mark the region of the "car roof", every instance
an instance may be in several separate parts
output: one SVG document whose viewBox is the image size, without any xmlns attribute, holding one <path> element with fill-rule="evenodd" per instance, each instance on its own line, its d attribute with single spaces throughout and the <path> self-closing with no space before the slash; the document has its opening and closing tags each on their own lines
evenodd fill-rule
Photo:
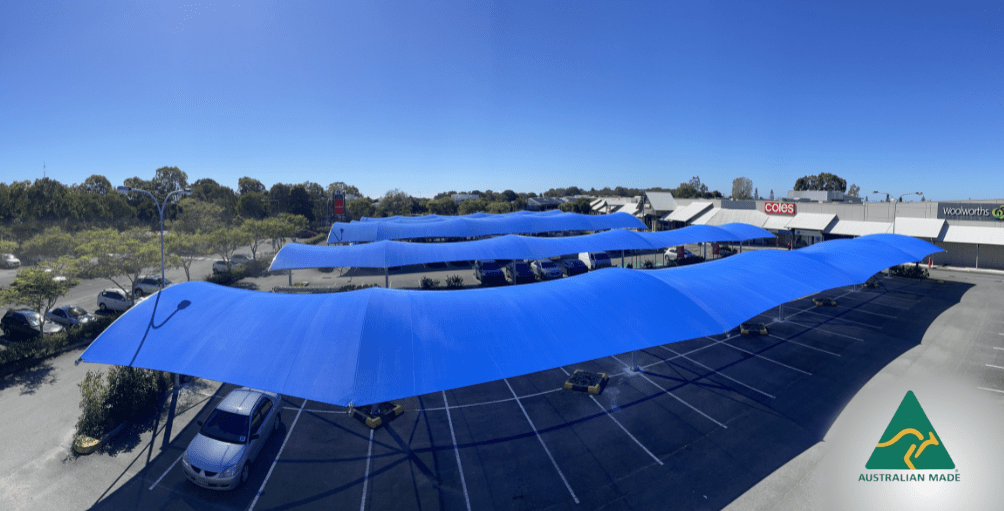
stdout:
<svg viewBox="0 0 1004 511">
<path fill-rule="evenodd" d="M 253 407 L 258 401 L 258 399 L 264 394 L 260 391 L 246 388 L 241 388 L 232 391 L 217 407 L 217 409 L 240 415 L 250 415 Z"/>
<path fill-rule="evenodd" d="M 104 292 L 117 292 L 125 294 L 127 292 L 123 289 L 119 288 L 107 288 L 101 291 Z"/>
</svg>

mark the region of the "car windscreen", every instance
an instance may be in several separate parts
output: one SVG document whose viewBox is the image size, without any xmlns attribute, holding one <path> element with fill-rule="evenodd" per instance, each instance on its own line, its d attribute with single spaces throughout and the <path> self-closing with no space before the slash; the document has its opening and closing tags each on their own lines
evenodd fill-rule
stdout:
<svg viewBox="0 0 1004 511">
<path fill-rule="evenodd" d="M 71 306 L 66 309 L 69 314 L 74 317 L 80 317 L 86 315 L 86 311 L 79 307 L 75 306 Z"/>
<path fill-rule="evenodd" d="M 499 270 L 499 266 L 497 263 L 493 262 L 484 262 L 481 266 L 483 271 L 488 270 Z"/>
<path fill-rule="evenodd" d="M 556 268 L 556 267 L 553 262 L 547 261 L 541 261 L 539 265 L 543 268 L 551 269 L 552 268 Z"/>
<path fill-rule="evenodd" d="M 241 444 L 246 443 L 249 429 L 249 416 L 240 415 L 224 411 L 218 409 L 213 411 L 202 427 L 200 433 L 207 437 L 228 443 Z"/>
<path fill-rule="evenodd" d="M 524 272 L 530 272 L 530 270 L 529 266 L 525 263 L 520 262 L 516 262 L 515 265 L 517 271 Z"/>
<path fill-rule="evenodd" d="M 22 314 L 28 321 L 32 326 L 37 326 L 40 324 L 39 313 L 32 311 L 26 311 Z"/>
<path fill-rule="evenodd" d="M 594 255 L 594 259 L 598 261 L 609 261 L 609 256 L 605 253 L 595 253 Z"/>
</svg>

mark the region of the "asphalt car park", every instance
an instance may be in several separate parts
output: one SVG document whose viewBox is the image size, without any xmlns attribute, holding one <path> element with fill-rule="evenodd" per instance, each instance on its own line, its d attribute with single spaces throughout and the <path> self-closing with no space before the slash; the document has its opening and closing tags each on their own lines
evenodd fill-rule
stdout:
<svg viewBox="0 0 1004 511">
<path fill-rule="evenodd" d="M 245 486 L 233 492 L 206 491 L 187 481 L 179 465 L 180 455 L 197 431 L 191 424 L 134 479 L 95 504 L 93 509 L 395 509 L 720 509 L 822 438 L 843 407 L 868 380 L 902 354 L 918 345 L 933 320 L 956 305 L 974 285 L 964 282 L 937 282 L 881 278 L 879 289 L 840 289 L 822 294 L 836 299 L 838 306 L 815 306 L 808 296 L 753 318 L 768 325 L 769 335 L 745 336 L 734 332 L 657 346 L 635 352 L 640 371 L 631 371 L 631 352 L 508 379 L 399 400 L 406 412 L 374 431 L 349 415 L 343 407 L 288 397 L 283 400 L 282 425 L 266 444 Z M 604 392 L 594 395 L 562 389 L 562 384 L 576 368 L 611 375 Z M 197 417 L 203 421 L 216 403 L 234 387 L 225 384 Z"/>
</svg>

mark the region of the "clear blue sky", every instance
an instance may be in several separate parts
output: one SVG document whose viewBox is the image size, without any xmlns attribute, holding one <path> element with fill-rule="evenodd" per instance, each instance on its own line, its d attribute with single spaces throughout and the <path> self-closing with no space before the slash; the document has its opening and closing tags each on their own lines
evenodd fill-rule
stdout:
<svg viewBox="0 0 1004 511">
<path fill-rule="evenodd" d="M 0 1 L 0 181 L 33 180 L 46 174 L 69 185 L 100 173 L 116 184 L 133 175 L 149 180 L 159 166 L 179 166 L 192 180 L 206 176 L 233 188 L 245 174 L 266 184 L 347 181 L 373 197 L 395 187 L 421 197 L 448 190 L 542 191 L 552 187 L 675 186 L 695 175 L 728 196 L 734 177 L 749 176 L 761 194 L 785 192 L 801 175 L 832 171 L 865 190 L 923 191 L 930 200 L 1002 197 L 1004 150 L 1004 11 L 1000 2 L 794 2 L 547 1 L 486 3 L 477 1 L 228 2 L 224 3 Z"/>
</svg>

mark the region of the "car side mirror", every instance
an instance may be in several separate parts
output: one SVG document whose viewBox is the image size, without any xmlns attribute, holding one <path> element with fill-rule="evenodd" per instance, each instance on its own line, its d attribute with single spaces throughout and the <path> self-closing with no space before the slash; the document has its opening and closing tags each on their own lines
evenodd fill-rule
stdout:
<svg viewBox="0 0 1004 511">
<path fill-rule="evenodd" d="M 251 436 L 251 440 L 255 440 L 260 438 L 260 435 L 258 434 L 254 434 L 252 435 Z"/>
</svg>

